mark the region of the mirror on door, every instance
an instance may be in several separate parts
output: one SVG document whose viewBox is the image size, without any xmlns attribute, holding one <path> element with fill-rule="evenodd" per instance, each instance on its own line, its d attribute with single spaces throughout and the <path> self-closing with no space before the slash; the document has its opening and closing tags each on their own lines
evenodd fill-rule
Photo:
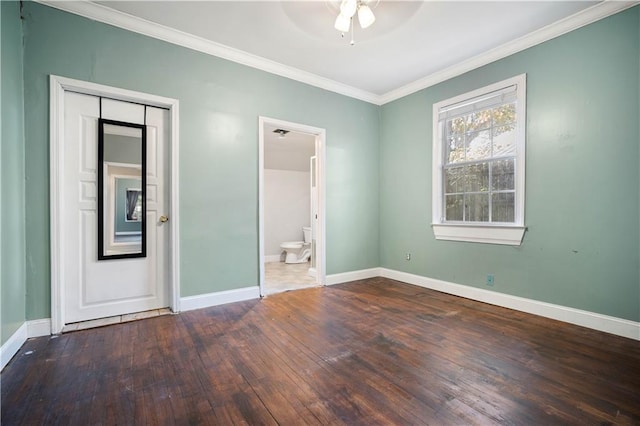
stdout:
<svg viewBox="0 0 640 426">
<path fill-rule="evenodd" d="M 99 119 L 98 134 L 98 260 L 146 257 L 146 129 L 144 125 L 104 119 Z"/>
</svg>

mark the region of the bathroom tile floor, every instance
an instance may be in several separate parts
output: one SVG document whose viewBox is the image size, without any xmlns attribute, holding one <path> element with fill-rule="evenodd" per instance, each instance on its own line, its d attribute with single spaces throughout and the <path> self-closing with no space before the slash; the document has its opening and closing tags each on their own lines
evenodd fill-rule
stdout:
<svg viewBox="0 0 640 426">
<path fill-rule="evenodd" d="M 312 287 L 317 285 L 314 277 L 308 276 L 308 270 L 310 266 L 310 262 L 298 264 L 287 264 L 283 262 L 270 262 L 265 264 L 265 293 L 268 295 L 282 292 L 290 290 Z"/>
</svg>

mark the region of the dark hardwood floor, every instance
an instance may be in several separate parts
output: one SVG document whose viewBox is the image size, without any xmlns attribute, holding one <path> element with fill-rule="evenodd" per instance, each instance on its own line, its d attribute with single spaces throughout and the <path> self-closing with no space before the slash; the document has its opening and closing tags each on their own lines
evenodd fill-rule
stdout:
<svg viewBox="0 0 640 426">
<path fill-rule="evenodd" d="M 30 339 L 1 374 L 1 424 L 119 425 L 168 424 L 280 424 L 284 425 L 327 424 L 371 425 L 446 424 L 640 424 L 640 342 L 432 291 L 382 278 L 279 294 L 266 298 L 50 337 Z"/>
</svg>

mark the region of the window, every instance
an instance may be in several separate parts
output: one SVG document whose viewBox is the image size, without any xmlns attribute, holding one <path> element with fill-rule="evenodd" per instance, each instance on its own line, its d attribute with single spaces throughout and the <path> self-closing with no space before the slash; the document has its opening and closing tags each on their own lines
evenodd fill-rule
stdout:
<svg viewBox="0 0 640 426">
<path fill-rule="evenodd" d="M 433 113 L 434 126 L 433 145 L 433 230 L 437 239 L 513 245 L 520 245 L 524 231 L 524 192 L 526 97 L 526 75 L 524 74 L 466 94 L 434 104 Z"/>
<path fill-rule="evenodd" d="M 126 188 L 125 211 L 125 222 L 142 222 L 142 191 L 139 189 L 132 189 Z"/>
</svg>

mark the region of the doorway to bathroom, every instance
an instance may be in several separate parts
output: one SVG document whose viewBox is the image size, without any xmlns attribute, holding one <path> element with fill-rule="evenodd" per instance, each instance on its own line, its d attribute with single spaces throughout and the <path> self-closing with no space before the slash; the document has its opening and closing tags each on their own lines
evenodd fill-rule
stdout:
<svg viewBox="0 0 640 426">
<path fill-rule="evenodd" d="M 264 117 L 259 117 L 259 234 L 260 290 L 261 296 L 308 287 L 323 285 L 325 278 L 325 200 L 324 191 L 325 129 Z"/>
</svg>

